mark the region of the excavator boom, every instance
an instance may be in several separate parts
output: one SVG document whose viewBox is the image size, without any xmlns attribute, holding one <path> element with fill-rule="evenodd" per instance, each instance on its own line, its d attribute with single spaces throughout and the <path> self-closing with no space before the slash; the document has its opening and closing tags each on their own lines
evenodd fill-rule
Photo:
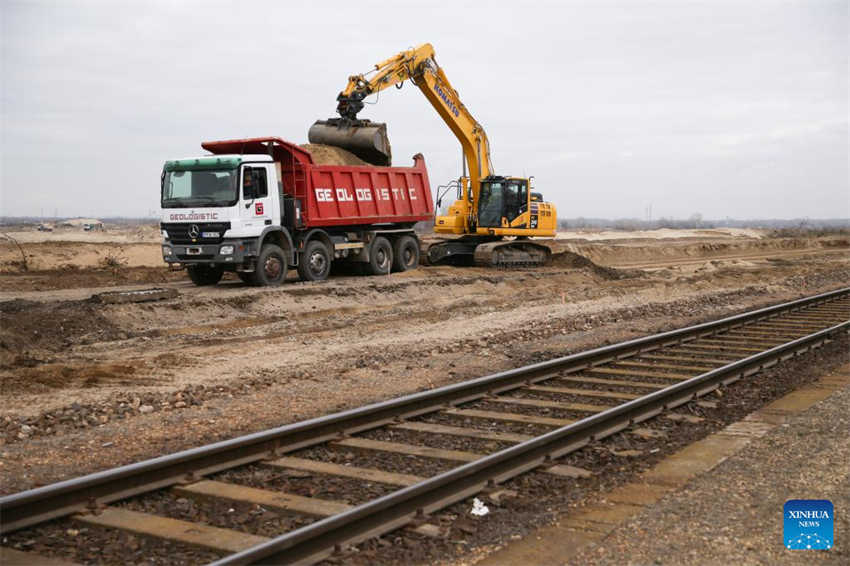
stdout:
<svg viewBox="0 0 850 566">
<path fill-rule="evenodd" d="M 470 177 L 470 184 L 474 194 L 481 179 L 492 173 L 488 140 L 484 129 L 465 107 L 443 71 L 436 63 L 433 46 L 426 43 L 376 64 L 370 73 L 351 76 L 345 88 L 337 97 L 337 111 L 340 117 L 314 123 L 308 134 L 310 143 L 322 143 L 339 146 L 359 156 L 366 154 L 375 156 L 381 163 L 371 160 L 375 164 L 389 164 L 389 143 L 386 133 L 386 125 L 358 119 L 357 115 L 364 107 L 363 99 L 389 87 L 403 84 L 407 80 L 411 80 L 420 90 L 456 136 L 462 146 Z M 374 154 L 383 152 L 386 147 L 386 159 Z M 478 196 L 473 194 L 473 201 Z"/>
</svg>

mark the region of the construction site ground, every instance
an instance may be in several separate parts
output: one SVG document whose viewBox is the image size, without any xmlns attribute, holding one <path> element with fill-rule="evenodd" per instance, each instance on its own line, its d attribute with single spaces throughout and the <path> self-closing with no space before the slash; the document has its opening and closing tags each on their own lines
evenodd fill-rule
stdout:
<svg viewBox="0 0 850 566">
<path fill-rule="evenodd" d="M 229 276 L 217 287 L 195 288 L 181 272 L 169 272 L 161 263 L 157 228 L 145 227 L 101 234 L 8 232 L 20 245 L 4 240 L 0 247 L 0 492 L 9 493 L 97 470 L 458 381 L 525 364 L 840 287 L 850 281 L 850 238 L 847 234 L 775 236 L 756 231 L 671 231 L 561 234 L 553 266 L 509 271 L 479 268 L 429 267 L 384 277 L 336 275 L 321 283 L 289 282 L 278 288 L 253 288 Z M 101 291 L 156 287 L 176 288 L 177 298 L 147 303 L 104 304 L 89 299 Z"/>
</svg>

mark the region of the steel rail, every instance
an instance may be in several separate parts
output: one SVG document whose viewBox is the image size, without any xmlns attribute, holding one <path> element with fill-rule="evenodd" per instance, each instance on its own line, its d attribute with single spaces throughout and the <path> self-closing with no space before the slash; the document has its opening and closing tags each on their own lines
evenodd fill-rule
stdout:
<svg viewBox="0 0 850 566">
<path fill-rule="evenodd" d="M 260 563 L 271 564 L 312 564 L 332 554 L 334 550 L 380 535 L 477 493 L 486 488 L 550 462 L 595 440 L 601 439 L 711 392 L 722 384 L 728 384 L 820 345 L 838 332 L 850 332 L 850 320 L 710 371 L 610 409 L 425 480 L 339 514 L 316 522 L 212 563 L 211 566 L 229 566 Z"/>
<path fill-rule="evenodd" d="M 516 388 L 552 377 L 554 373 L 575 371 L 672 345 L 680 344 L 756 321 L 773 318 L 784 313 L 832 301 L 850 294 L 850 286 L 841 289 L 684 328 L 644 337 L 510 370 L 337 413 L 234 438 L 0 497 L 0 533 L 6 533 L 51 519 L 83 511 L 88 508 L 181 483 L 195 481 L 201 476 L 270 458 L 278 457 L 283 453 L 314 445 L 337 437 L 379 427 L 400 418 L 408 418 Z"/>
</svg>

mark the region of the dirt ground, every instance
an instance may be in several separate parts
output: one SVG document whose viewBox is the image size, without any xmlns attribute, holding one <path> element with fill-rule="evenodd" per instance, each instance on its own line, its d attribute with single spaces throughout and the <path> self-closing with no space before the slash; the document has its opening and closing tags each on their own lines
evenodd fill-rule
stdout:
<svg viewBox="0 0 850 566">
<path fill-rule="evenodd" d="M 279 288 L 251 288 L 232 278 L 213 288 L 195 288 L 180 274 L 161 266 L 156 228 L 111 236 L 109 227 L 100 240 L 74 241 L 69 235 L 12 233 L 26 255 L 29 271 L 21 271 L 19 247 L 5 240 L 0 245 L 0 492 L 8 493 L 143 458 L 454 382 L 591 347 L 847 285 L 850 280 L 850 237 L 843 235 L 775 239 L 764 233 L 682 231 L 659 238 L 635 232 L 631 238 L 599 239 L 586 233 L 563 235 L 554 265 L 542 269 L 506 271 L 477 268 L 429 267 L 385 277 L 337 276 L 321 283 L 289 282 Z M 175 288 L 178 298 L 151 303 L 101 304 L 89 298 L 104 290 L 147 288 L 153 286 Z"/>
</svg>

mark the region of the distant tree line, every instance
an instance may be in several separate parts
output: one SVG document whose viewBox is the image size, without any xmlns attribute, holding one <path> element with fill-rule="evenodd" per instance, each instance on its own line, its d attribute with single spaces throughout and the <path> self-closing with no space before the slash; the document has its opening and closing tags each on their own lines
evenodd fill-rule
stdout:
<svg viewBox="0 0 850 566">
<path fill-rule="evenodd" d="M 52 224 L 57 222 L 57 224 L 80 217 L 79 216 L 65 217 L 50 217 L 46 218 L 29 216 L 30 217 L 20 217 L 0 216 L 0 225 L 10 226 L 8 225 L 26 226 L 28 225 L 37 226 L 43 222 Z M 160 220 L 147 217 L 97 217 L 101 222 L 116 225 L 125 225 L 130 226 L 158 224 Z"/>
<path fill-rule="evenodd" d="M 753 228 L 791 231 L 850 230 L 850 218 L 818 219 L 801 218 L 791 219 L 703 219 L 701 214 L 695 213 L 685 219 L 678 219 L 666 217 L 650 220 L 634 218 L 622 218 L 618 219 L 579 217 L 573 218 L 558 218 L 558 230 L 599 229 L 631 231 L 658 229 L 662 228 L 679 229 L 720 228 L 724 227 L 741 228 Z M 149 225 L 158 224 L 158 220 L 147 217 L 107 217 L 99 220 L 112 225 Z M 42 222 L 41 217 L 18 217 L 0 216 L 0 226 L 16 225 L 21 226 L 31 225 L 36 226 Z M 417 232 L 430 232 L 432 226 L 427 222 L 417 223 Z M 49 222 L 61 222 L 75 217 L 49 218 Z"/>
<path fill-rule="evenodd" d="M 626 231 L 659 229 L 663 228 L 680 229 L 719 228 L 725 227 L 738 228 L 754 228 L 778 230 L 782 229 L 787 230 L 850 229 L 850 219 L 846 218 L 824 219 L 810 219 L 806 218 L 788 219 L 734 219 L 730 218 L 706 220 L 700 214 L 696 213 L 685 219 L 678 219 L 666 217 L 650 220 L 631 218 L 612 219 L 579 217 L 575 218 L 558 218 L 558 230 L 597 229 L 620 230 Z"/>
</svg>

